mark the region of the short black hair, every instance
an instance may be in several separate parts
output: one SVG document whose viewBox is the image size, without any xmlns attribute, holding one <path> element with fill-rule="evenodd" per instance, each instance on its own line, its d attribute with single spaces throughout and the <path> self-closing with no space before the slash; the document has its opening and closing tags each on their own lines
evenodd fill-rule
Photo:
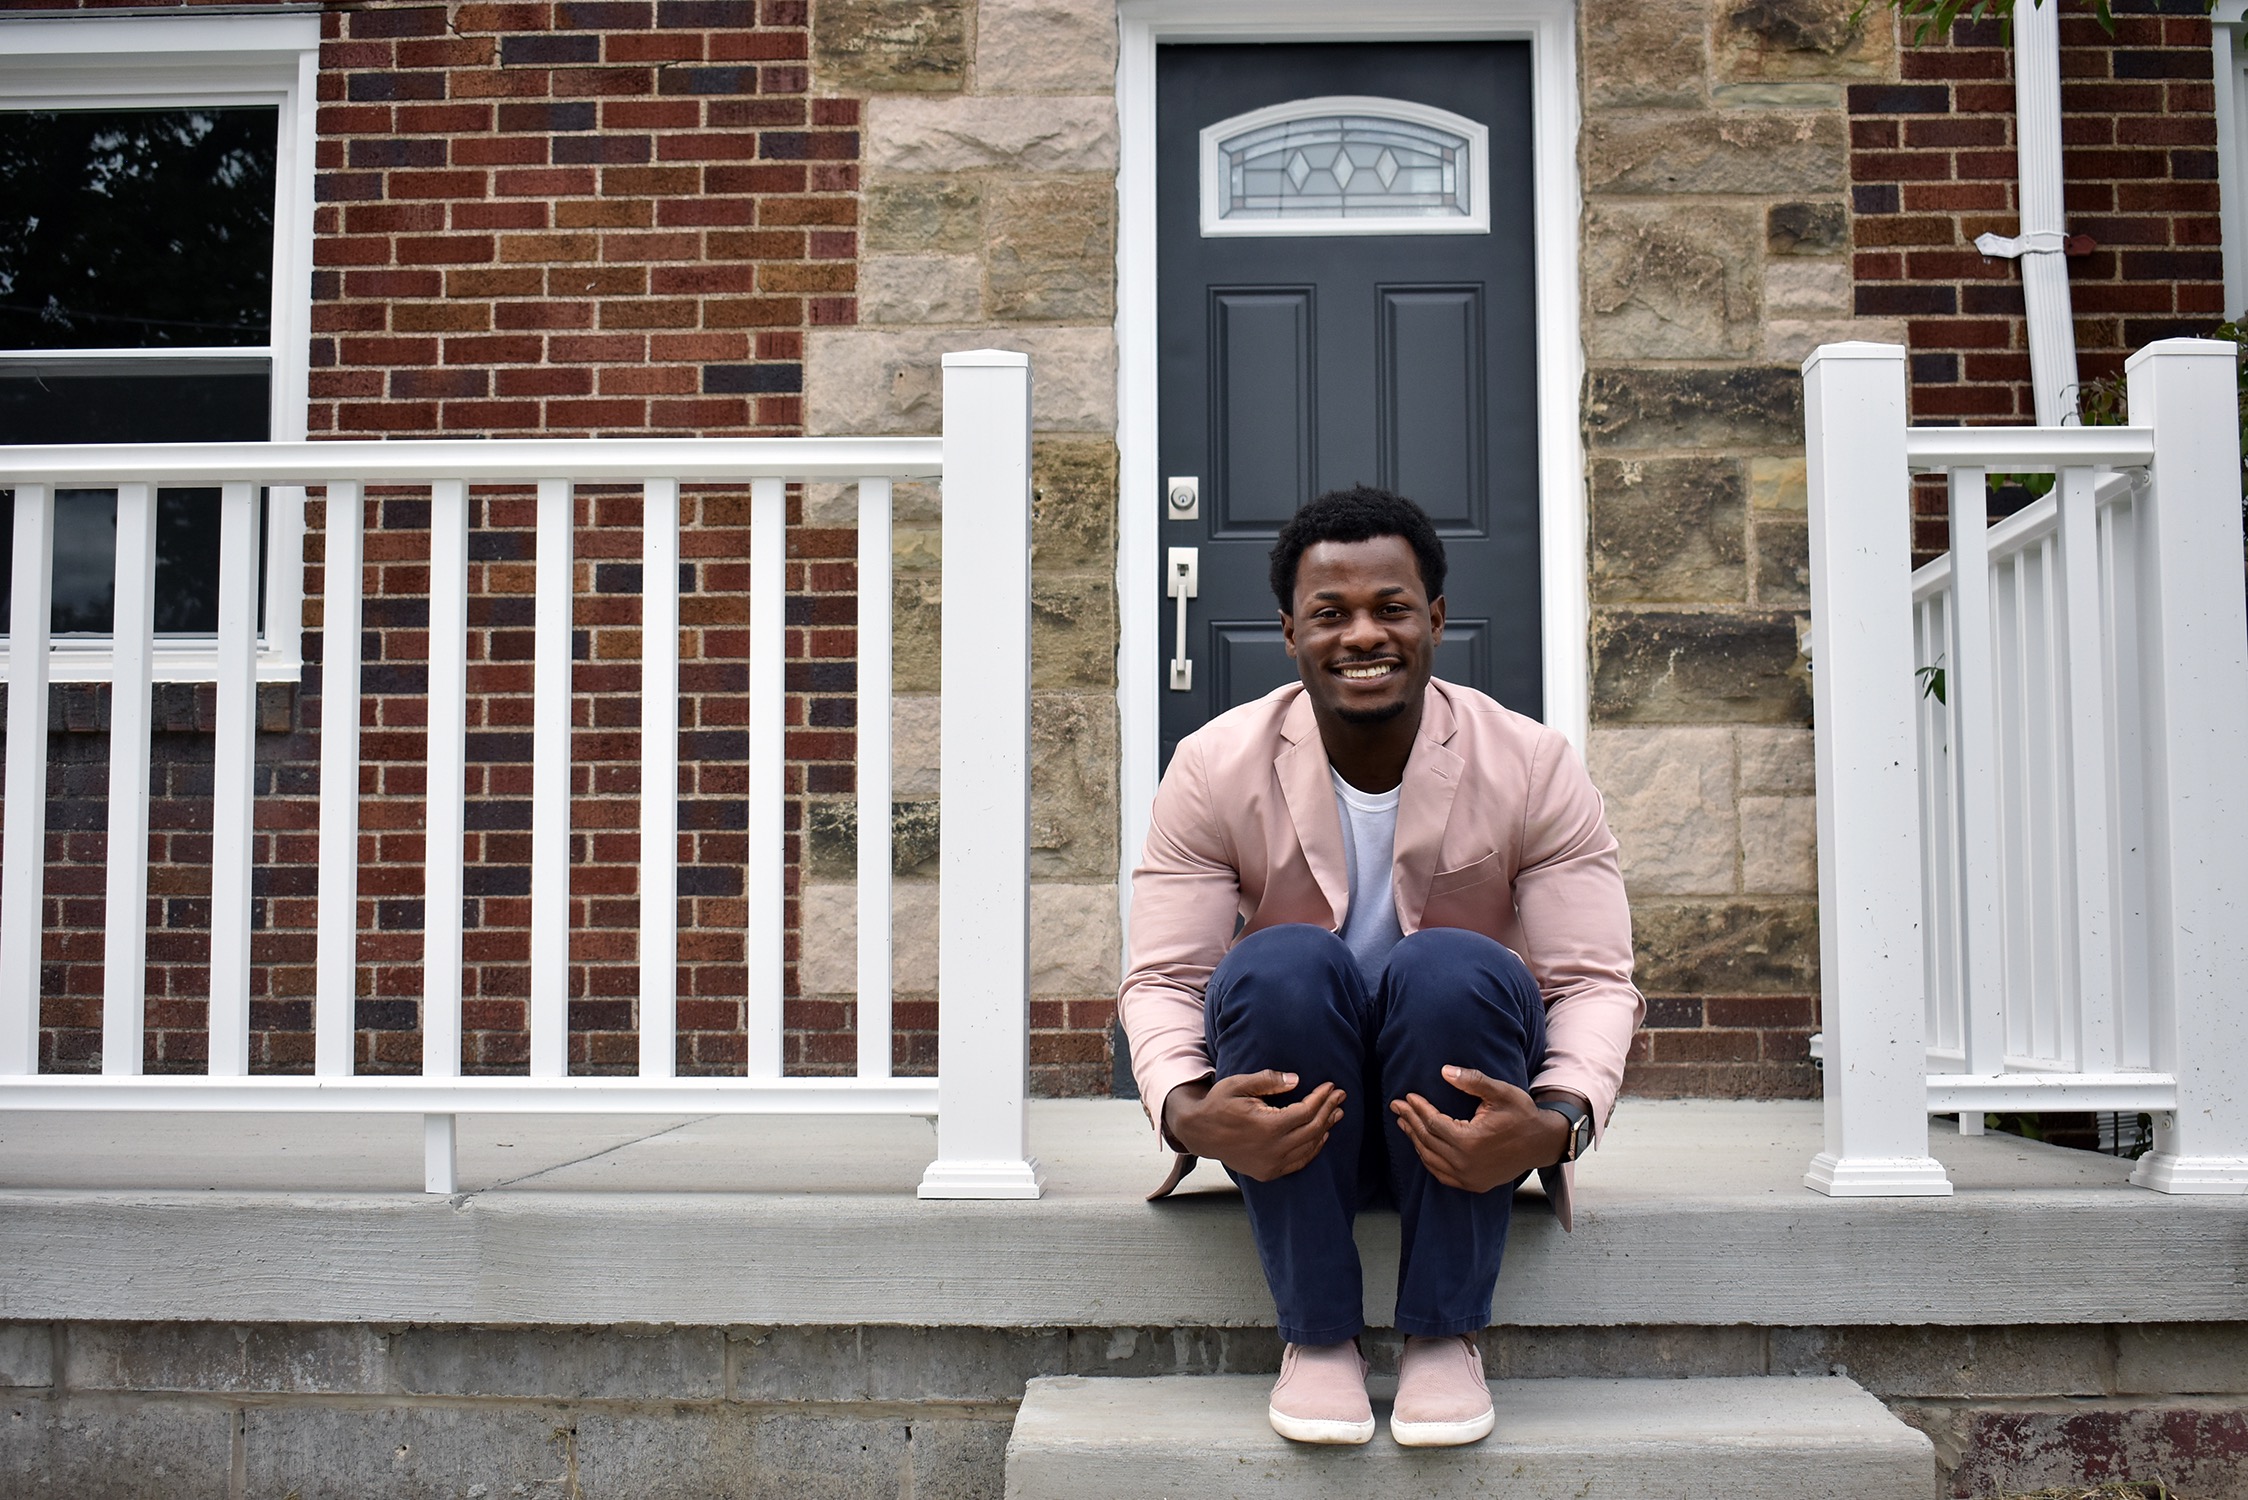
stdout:
<svg viewBox="0 0 2248 1500">
<path fill-rule="evenodd" d="M 1270 555 L 1270 584 L 1283 612 L 1292 615 L 1300 558 L 1316 542 L 1359 542 L 1386 535 L 1403 538 L 1414 552 L 1423 585 L 1431 602 L 1443 593 L 1447 567 L 1444 547 L 1429 517 L 1416 503 L 1392 492 L 1360 484 L 1346 490 L 1330 491 L 1304 504 L 1281 530 Z"/>
</svg>

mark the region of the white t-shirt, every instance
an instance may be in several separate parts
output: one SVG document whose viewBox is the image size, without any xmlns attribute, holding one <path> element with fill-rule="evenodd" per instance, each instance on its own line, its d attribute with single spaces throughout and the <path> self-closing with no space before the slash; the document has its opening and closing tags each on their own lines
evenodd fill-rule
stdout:
<svg viewBox="0 0 2248 1500">
<path fill-rule="evenodd" d="M 1349 874 L 1349 907 L 1340 935 L 1370 988 L 1377 985 L 1389 955 L 1402 936 L 1394 898 L 1393 871 L 1395 833 L 1401 786 L 1384 793 L 1367 793 L 1351 785 L 1330 766 L 1342 827 L 1346 864 Z"/>
</svg>

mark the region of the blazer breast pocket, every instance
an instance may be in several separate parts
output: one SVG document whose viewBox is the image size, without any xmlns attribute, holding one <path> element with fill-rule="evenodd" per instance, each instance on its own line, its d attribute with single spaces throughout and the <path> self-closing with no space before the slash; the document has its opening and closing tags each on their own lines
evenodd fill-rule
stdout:
<svg viewBox="0 0 2248 1500">
<path fill-rule="evenodd" d="M 1503 879 L 1506 873 L 1500 852 L 1493 853 L 1468 865 L 1435 873 L 1428 889 L 1428 902 L 1455 896 L 1491 882 Z"/>
</svg>

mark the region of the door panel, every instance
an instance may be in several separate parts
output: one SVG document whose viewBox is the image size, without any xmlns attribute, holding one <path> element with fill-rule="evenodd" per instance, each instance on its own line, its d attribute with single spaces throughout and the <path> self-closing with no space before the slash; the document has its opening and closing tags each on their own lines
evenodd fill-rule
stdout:
<svg viewBox="0 0 2248 1500">
<path fill-rule="evenodd" d="M 1218 701 L 1234 704 L 1250 701 L 1284 684 L 1299 680 L 1294 663 L 1286 654 L 1280 626 L 1270 619 L 1259 621 L 1212 621 L 1208 632 L 1212 642 L 1213 690 Z"/>
<path fill-rule="evenodd" d="M 1413 288 L 1382 287 L 1378 373 L 1382 383 L 1379 484 L 1418 501 L 1441 530 L 1470 534 L 1484 530 L 1483 425 L 1479 418 L 1484 405 L 1484 349 L 1481 287 Z"/>
<path fill-rule="evenodd" d="M 1200 478 L 1200 517 L 1172 520 L 1160 495 L 1132 497 L 1162 513 L 1159 547 L 1199 550 L 1199 595 L 1189 603 L 1186 651 L 1196 663 L 1191 690 L 1160 692 L 1163 761 L 1181 737 L 1217 713 L 1293 679 L 1266 579 L 1269 549 L 1280 526 L 1310 496 L 1357 482 L 1385 485 L 1418 501 L 1435 519 L 1449 551 L 1448 627 L 1436 670 L 1528 713 L 1541 711 L 1530 75 L 1527 43 L 1176 45 L 1157 49 L 1159 474 Z M 1200 131 L 1264 106 L 1336 94 L 1402 100 L 1464 115 L 1489 127 L 1489 233 L 1202 235 L 1200 213 Z M 1157 578 L 1168 662 L 1175 609 Z"/>
<path fill-rule="evenodd" d="M 1308 290 L 1253 292 L 1216 291 L 1211 297 L 1214 383 L 1212 450 L 1224 532 L 1270 536 L 1311 496 L 1312 379 L 1311 375 L 1312 293 Z"/>
</svg>

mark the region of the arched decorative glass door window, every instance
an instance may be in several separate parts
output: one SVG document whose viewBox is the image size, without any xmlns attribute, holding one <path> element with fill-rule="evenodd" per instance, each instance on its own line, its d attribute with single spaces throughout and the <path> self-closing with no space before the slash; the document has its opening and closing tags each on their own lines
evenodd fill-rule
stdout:
<svg viewBox="0 0 2248 1500">
<path fill-rule="evenodd" d="M 1201 132 L 1201 229 L 1204 236 L 1489 233 L 1487 127 L 1439 108 L 1399 100 L 1357 96 L 1325 96 L 1269 106 L 1212 125 Z"/>
</svg>

